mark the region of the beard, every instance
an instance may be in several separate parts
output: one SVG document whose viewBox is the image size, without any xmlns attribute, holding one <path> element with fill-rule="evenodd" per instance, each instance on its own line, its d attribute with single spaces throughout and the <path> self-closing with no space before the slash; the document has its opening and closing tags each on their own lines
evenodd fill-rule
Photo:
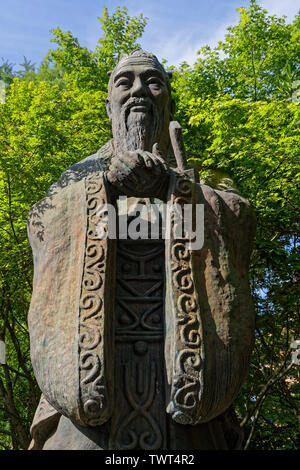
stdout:
<svg viewBox="0 0 300 470">
<path fill-rule="evenodd" d="M 152 148 L 155 143 L 159 143 L 162 129 L 162 118 L 149 99 L 131 98 L 123 107 L 120 113 L 112 113 L 112 127 L 115 155 L 127 151 L 135 151 L 139 149 L 142 150 L 152 152 Z M 131 109 L 135 105 L 144 105 L 148 108 L 144 111 L 138 111 Z"/>
</svg>

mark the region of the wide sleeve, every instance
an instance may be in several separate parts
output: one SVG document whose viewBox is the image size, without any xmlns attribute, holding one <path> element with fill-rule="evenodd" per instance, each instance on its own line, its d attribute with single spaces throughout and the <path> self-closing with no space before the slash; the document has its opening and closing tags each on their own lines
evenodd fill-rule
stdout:
<svg viewBox="0 0 300 470">
<path fill-rule="evenodd" d="M 39 202 L 32 208 L 28 221 L 28 234 L 33 253 L 34 263 L 33 289 L 28 318 L 31 358 L 34 372 L 39 386 L 48 403 L 60 413 L 81 425 L 99 425 L 107 420 L 111 413 L 111 397 L 113 393 L 112 372 L 112 329 L 113 317 L 109 310 L 111 306 L 110 300 L 112 285 L 113 261 L 110 241 L 100 237 L 97 228 L 103 228 L 103 209 L 107 200 L 107 193 L 104 179 L 101 174 L 94 174 L 62 189 L 58 193 Z"/>
<path fill-rule="evenodd" d="M 170 388 L 170 398 L 167 410 L 175 421 L 184 424 L 195 424 L 210 421 L 230 407 L 237 395 L 247 375 L 254 342 L 254 312 L 248 276 L 249 264 L 255 230 L 255 216 L 248 202 L 238 194 L 215 190 L 207 186 L 197 184 L 176 178 L 171 189 L 169 202 L 201 204 L 204 210 L 203 233 L 203 246 L 196 250 L 189 250 L 185 239 L 167 241 L 166 262 L 167 293 L 166 306 L 166 358 Z"/>
</svg>

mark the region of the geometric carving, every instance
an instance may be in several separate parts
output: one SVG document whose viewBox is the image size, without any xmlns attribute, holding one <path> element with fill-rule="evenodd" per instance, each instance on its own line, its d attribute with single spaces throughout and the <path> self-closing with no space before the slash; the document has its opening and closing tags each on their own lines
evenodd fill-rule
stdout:
<svg viewBox="0 0 300 470">
<path fill-rule="evenodd" d="M 115 357 L 117 361 L 115 366 L 116 402 L 112 419 L 112 429 L 110 443 L 110 449 L 134 449 L 155 450 L 164 448 L 166 432 L 165 414 L 160 411 L 165 409 L 164 366 L 163 346 L 164 346 L 163 308 L 164 292 L 164 240 L 132 240 L 118 240 L 117 265 L 116 304 Z"/>
</svg>

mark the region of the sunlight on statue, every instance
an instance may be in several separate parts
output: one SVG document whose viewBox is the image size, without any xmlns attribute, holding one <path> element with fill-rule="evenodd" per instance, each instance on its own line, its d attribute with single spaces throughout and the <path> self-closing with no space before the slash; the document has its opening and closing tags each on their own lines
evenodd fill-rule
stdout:
<svg viewBox="0 0 300 470">
<path fill-rule="evenodd" d="M 106 106 L 114 137 L 94 154 L 68 168 L 50 188 L 45 198 L 35 204 L 28 217 L 28 232 L 34 259 L 34 281 L 29 317 L 32 365 L 42 394 L 31 428 L 31 449 L 120 450 L 239 449 L 243 436 L 232 405 L 247 375 L 254 339 L 254 315 L 248 279 L 249 262 L 255 229 L 255 219 L 248 202 L 234 190 L 216 189 L 198 182 L 195 172 L 188 168 L 180 125 L 174 121 L 175 104 L 171 94 L 170 77 L 154 55 L 140 49 L 121 57 L 109 78 Z M 114 218 L 113 229 L 108 222 Z"/>
</svg>

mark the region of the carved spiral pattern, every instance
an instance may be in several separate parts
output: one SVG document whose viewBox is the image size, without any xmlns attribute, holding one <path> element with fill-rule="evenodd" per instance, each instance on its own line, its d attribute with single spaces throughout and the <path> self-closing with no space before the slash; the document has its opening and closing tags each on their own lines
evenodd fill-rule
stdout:
<svg viewBox="0 0 300 470">
<path fill-rule="evenodd" d="M 79 341 L 79 345 L 82 349 L 86 350 L 87 349 L 94 349 L 99 343 L 101 339 L 100 331 L 99 330 L 98 325 L 94 324 L 90 324 L 89 326 L 82 324 L 83 330 L 80 335 Z M 81 364 L 82 362 L 82 355 L 81 357 Z M 83 365 L 82 368 L 84 368 Z"/>
<path fill-rule="evenodd" d="M 178 353 L 174 366 L 173 384 L 171 394 L 171 405 L 168 410 L 172 413 L 173 419 L 180 423 L 187 423 L 194 424 L 196 417 L 198 400 L 200 388 L 200 377 L 202 369 L 200 332 L 201 326 L 199 315 L 198 301 L 196 295 L 194 282 L 192 276 L 191 254 L 187 246 L 188 241 L 184 239 L 175 239 L 171 240 L 171 252 L 172 290 L 175 294 L 176 303 L 177 307 L 176 311 L 175 326 L 176 342 Z M 185 175 L 176 177 L 175 186 L 172 203 L 174 205 L 192 204 L 192 183 Z M 171 218 L 171 223 L 174 224 L 174 218 Z M 174 233 L 172 229 L 170 233 Z"/>
<path fill-rule="evenodd" d="M 176 199 L 175 203 L 181 197 L 187 196 L 191 196 L 192 194 L 192 183 L 190 179 L 185 177 L 178 177 L 176 180 Z"/>
<path fill-rule="evenodd" d="M 124 388 L 126 397 L 132 408 L 131 412 L 121 424 L 117 432 L 116 440 L 118 449 L 127 450 L 135 449 L 138 445 L 140 449 L 147 450 L 155 450 L 161 448 L 163 439 L 161 431 L 158 424 L 149 411 L 155 396 L 156 373 L 156 365 L 152 361 L 150 369 L 150 378 L 148 375 L 144 387 L 144 392 L 142 398 L 137 396 L 133 391 L 129 384 L 130 380 L 130 371 L 128 366 L 125 366 L 124 375 L 125 381 Z M 136 419 L 140 420 L 142 416 L 149 426 L 148 430 L 138 434 L 135 428 L 134 423 Z"/>
<path fill-rule="evenodd" d="M 177 389 L 176 394 L 175 392 L 174 400 L 175 404 L 181 403 L 180 404 L 180 408 L 182 408 L 184 412 L 185 411 L 190 410 L 194 408 L 196 404 L 196 396 L 195 389 L 197 390 L 198 389 L 198 385 L 196 381 L 189 378 L 187 378 L 186 383 Z"/>
<path fill-rule="evenodd" d="M 174 244 L 172 244 L 171 251 L 172 260 L 176 262 L 174 263 L 178 263 L 178 259 L 180 259 L 182 261 L 189 261 L 190 259 L 190 253 L 187 249 L 185 243 L 179 242 L 174 242 Z"/>
<path fill-rule="evenodd" d="M 181 315 L 179 317 L 181 316 L 184 317 L 186 313 L 192 312 L 196 311 L 197 307 L 197 302 L 190 296 L 186 294 L 183 294 L 178 297 L 177 303 L 177 307 Z"/>
<path fill-rule="evenodd" d="M 79 365 L 80 397 L 82 402 L 83 420 L 88 425 L 95 425 L 100 424 L 105 402 L 104 365 L 104 347 L 102 334 L 104 327 L 104 306 L 103 302 L 105 273 L 104 269 L 106 253 L 106 239 L 99 239 L 97 231 L 97 223 L 103 223 L 101 216 L 105 217 L 105 213 L 100 210 L 105 202 L 106 194 L 101 173 L 97 173 L 86 178 L 87 216 L 87 234 L 85 254 L 79 309 Z"/>
<path fill-rule="evenodd" d="M 89 176 L 86 180 L 86 191 L 89 196 L 90 196 L 96 193 L 99 193 L 103 187 L 103 183 L 102 182 L 99 178 L 100 174 L 98 172 L 90 177 Z"/>
</svg>

